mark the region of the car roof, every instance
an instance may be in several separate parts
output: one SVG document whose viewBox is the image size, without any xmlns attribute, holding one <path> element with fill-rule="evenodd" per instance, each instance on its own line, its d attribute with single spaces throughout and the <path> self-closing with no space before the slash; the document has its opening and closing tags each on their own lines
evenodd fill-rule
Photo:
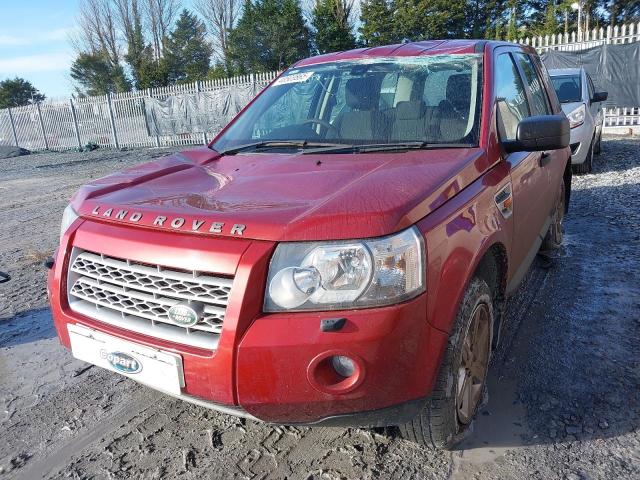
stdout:
<svg viewBox="0 0 640 480">
<path fill-rule="evenodd" d="M 337 61 L 381 57 L 402 57 L 445 54 L 463 54 L 482 53 L 486 45 L 497 46 L 501 45 L 521 47 L 524 51 L 535 53 L 533 48 L 523 45 L 505 42 L 471 39 L 467 40 L 429 40 L 382 46 L 361 48 L 340 52 L 331 53 L 308 58 L 299 61 L 293 66 L 298 67 Z"/>
<path fill-rule="evenodd" d="M 550 76 L 572 75 L 579 75 L 581 72 L 582 68 L 578 68 L 566 68 L 552 69 L 548 69 L 548 72 Z"/>
</svg>

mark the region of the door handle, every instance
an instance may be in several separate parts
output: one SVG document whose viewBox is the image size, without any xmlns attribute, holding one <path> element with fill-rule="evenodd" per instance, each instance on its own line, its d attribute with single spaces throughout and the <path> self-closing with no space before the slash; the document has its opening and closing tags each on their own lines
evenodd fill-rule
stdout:
<svg viewBox="0 0 640 480">
<path fill-rule="evenodd" d="M 545 166 L 550 162 L 551 158 L 551 154 L 548 152 L 542 152 L 539 162 L 540 167 L 544 167 Z"/>
</svg>

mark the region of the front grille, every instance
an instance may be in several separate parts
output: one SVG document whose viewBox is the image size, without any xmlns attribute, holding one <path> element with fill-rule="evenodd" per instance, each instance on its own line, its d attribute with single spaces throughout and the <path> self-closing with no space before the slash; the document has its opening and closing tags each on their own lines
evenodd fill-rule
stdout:
<svg viewBox="0 0 640 480">
<path fill-rule="evenodd" d="M 221 332 L 232 283 L 232 279 L 216 276 L 202 272 L 177 270 L 155 265 L 150 265 L 82 250 L 74 249 L 69 273 L 68 290 L 69 304 L 73 310 L 100 321 L 130 330 L 183 344 L 215 349 Z M 190 302 L 201 302 L 205 306 L 202 316 L 194 326 L 186 327 L 173 323 L 168 314 L 168 310 L 177 303 Z"/>
</svg>

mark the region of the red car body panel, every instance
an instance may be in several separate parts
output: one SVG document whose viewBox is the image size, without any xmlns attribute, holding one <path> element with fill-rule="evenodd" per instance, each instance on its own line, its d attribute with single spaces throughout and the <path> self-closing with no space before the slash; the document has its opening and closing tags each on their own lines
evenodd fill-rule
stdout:
<svg viewBox="0 0 640 480">
<path fill-rule="evenodd" d="M 311 423 L 333 416 L 382 409 L 428 396 L 437 375 L 450 330 L 465 288 L 485 253 L 493 246 L 503 252 L 506 269 L 503 288 L 517 280 L 554 204 L 553 199 L 569 157 L 568 149 L 554 151 L 547 170 L 536 168 L 542 157 L 540 152 L 505 155 L 497 138 L 492 66 L 496 52 L 512 50 L 534 52 L 526 47 L 493 42 L 461 41 L 431 41 L 331 54 L 300 61 L 296 66 L 365 57 L 484 52 L 480 142 L 478 147 L 396 153 L 321 155 L 273 154 L 221 156 L 209 148 L 198 148 L 126 170 L 84 186 L 71 201 L 80 217 L 63 236 L 49 279 L 49 295 L 56 328 L 62 343 L 70 348 L 67 324 L 80 324 L 131 341 L 182 355 L 185 380 L 184 394 L 218 404 L 239 406 L 254 417 L 274 423 Z M 66 301 L 66 278 L 72 246 L 145 263 L 213 273 L 234 279 L 218 347 L 215 351 L 181 345 L 110 326 L 72 311 Z M 394 233 L 415 224 L 424 237 L 426 249 L 426 292 L 407 302 L 380 308 L 325 312 L 264 313 L 262 308 L 270 257 L 278 241 L 351 239 L 373 237 Z M 335 391 L 316 379 L 324 355 L 346 354 L 357 360 L 359 376 L 356 383 Z M 506 219 L 496 208 L 495 193 L 511 181 L 513 187 L 514 213 Z M 318 324 L 327 317 L 345 317 L 346 325 L 340 332 L 321 332 Z M 225 224 L 213 233 L 209 228 L 212 223 Z M 232 227 L 240 224 L 246 227 L 238 233 Z M 167 218 L 160 226 L 156 221 L 159 215 Z"/>
<path fill-rule="evenodd" d="M 166 220 L 162 227 L 153 224 L 159 215 L 185 219 L 184 225 L 174 230 L 201 235 L 210 235 L 208 226 L 213 222 L 223 222 L 227 226 L 242 224 L 248 226 L 241 235 L 248 238 L 277 241 L 291 241 L 358 238 L 381 236 L 404 229 L 430 213 L 467 186 L 489 167 L 486 157 L 479 148 L 439 150 L 437 156 L 428 151 L 412 151 L 400 156 L 383 153 L 363 155 L 277 154 L 268 155 L 240 154 L 221 157 L 208 149 L 208 158 L 204 149 L 169 156 L 157 162 L 136 167 L 83 187 L 74 200 L 78 213 L 96 221 L 126 223 L 134 211 L 142 215 L 135 226 L 166 230 L 169 224 Z M 197 231 L 193 230 L 194 220 L 206 220 Z M 230 228 L 223 228 L 220 236 L 233 236 Z M 114 217 L 122 210 L 128 214 L 120 221 Z M 187 155 L 197 158 L 200 164 L 188 159 Z"/>
</svg>

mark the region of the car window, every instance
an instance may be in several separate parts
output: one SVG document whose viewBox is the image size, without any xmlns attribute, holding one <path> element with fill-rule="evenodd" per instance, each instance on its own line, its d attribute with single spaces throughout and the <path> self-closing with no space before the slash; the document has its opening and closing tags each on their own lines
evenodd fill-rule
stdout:
<svg viewBox="0 0 640 480">
<path fill-rule="evenodd" d="M 281 96 L 267 109 L 259 116 L 253 126 L 253 130 L 251 134 L 251 140 L 259 139 L 269 135 L 272 131 L 294 124 L 301 122 L 313 116 L 310 112 L 313 99 L 317 92 L 320 80 L 312 79 L 311 81 L 299 83 L 295 85 L 288 91 Z"/>
<path fill-rule="evenodd" d="M 531 109 L 533 115 L 546 115 L 550 114 L 548 99 L 541 80 L 530 58 L 524 54 L 516 53 L 515 57 L 523 71 L 525 80 L 527 84 L 531 97 Z"/>
<path fill-rule="evenodd" d="M 448 70 L 446 71 L 435 71 L 426 78 L 424 83 L 423 100 L 428 107 L 438 107 L 442 101 L 446 100 L 447 96 L 446 90 L 449 78 L 456 72 Z"/>
<path fill-rule="evenodd" d="M 551 77 L 552 84 L 561 103 L 569 103 L 582 101 L 582 89 L 580 75 L 559 75 Z"/>
<path fill-rule="evenodd" d="M 498 129 L 501 140 L 516 140 L 517 124 L 524 118 L 530 116 L 530 110 L 521 78 L 510 54 L 506 53 L 498 56 L 496 63 L 495 82 L 496 80 L 496 94 L 498 125 Z"/>
<path fill-rule="evenodd" d="M 397 72 L 393 72 L 385 75 L 382 81 L 380 93 L 379 108 L 382 111 L 388 110 L 394 107 L 396 93 L 398 88 L 398 76 L 399 76 Z"/>
<path fill-rule="evenodd" d="M 288 70 L 258 96 L 215 141 L 213 148 L 221 152 L 239 146 L 260 143 L 281 143 L 286 140 L 296 143 L 321 143 L 357 145 L 415 142 L 427 142 L 431 144 L 447 144 L 474 145 L 478 143 L 482 84 L 482 54 L 442 54 L 411 57 L 396 57 L 366 58 L 309 65 Z M 438 76 L 437 81 L 429 82 L 431 75 Z"/>
</svg>

